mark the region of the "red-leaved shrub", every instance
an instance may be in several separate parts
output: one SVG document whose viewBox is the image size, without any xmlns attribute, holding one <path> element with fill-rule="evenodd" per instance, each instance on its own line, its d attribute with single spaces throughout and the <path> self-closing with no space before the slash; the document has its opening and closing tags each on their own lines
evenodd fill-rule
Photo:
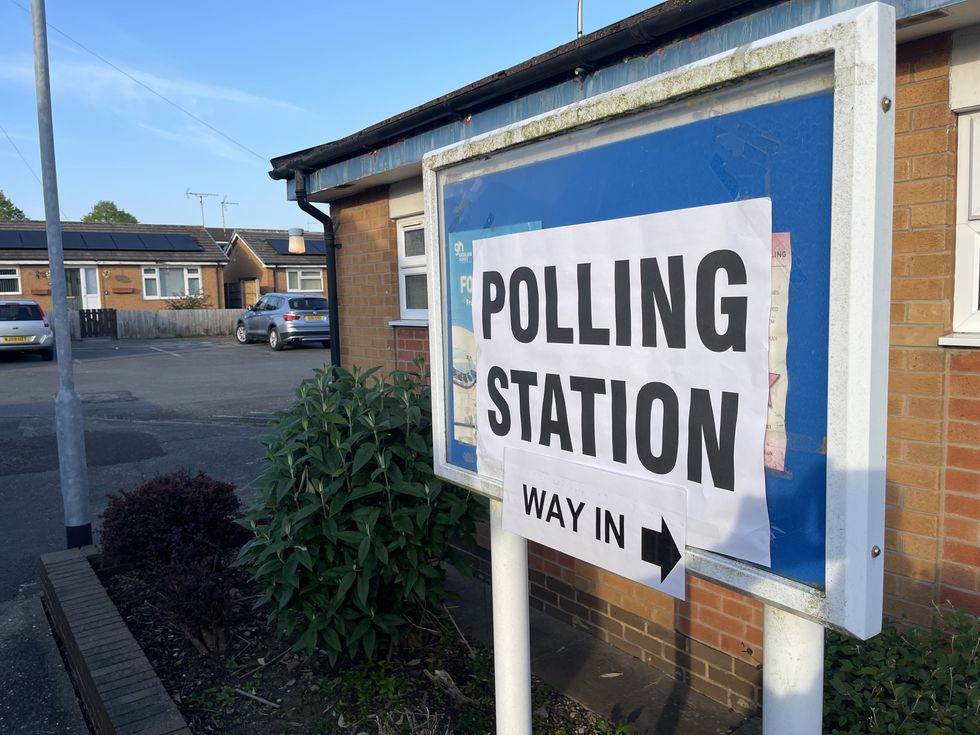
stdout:
<svg viewBox="0 0 980 735">
<path fill-rule="evenodd" d="M 237 549 L 249 535 L 236 522 L 240 517 L 241 504 L 231 484 L 216 480 L 203 473 L 193 476 L 182 470 L 175 473 L 154 477 L 134 490 L 108 496 L 108 504 L 102 516 L 100 539 L 103 554 L 107 562 L 141 568 L 154 569 L 170 564 L 175 558 L 213 560 Z"/>
</svg>

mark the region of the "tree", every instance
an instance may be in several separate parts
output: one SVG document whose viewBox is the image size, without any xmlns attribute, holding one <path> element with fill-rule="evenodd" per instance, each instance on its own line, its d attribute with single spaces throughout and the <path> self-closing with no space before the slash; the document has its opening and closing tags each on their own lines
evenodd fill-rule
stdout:
<svg viewBox="0 0 980 735">
<path fill-rule="evenodd" d="M 27 218 L 23 211 L 14 205 L 10 199 L 0 189 L 0 221 L 25 221 Z"/>
<path fill-rule="evenodd" d="M 132 215 L 124 210 L 118 208 L 114 202 L 107 200 L 100 200 L 93 207 L 91 211 L 82 218 L 82 222 L 95 223 L 120 223 L 137 224 L 138 220 Z"/>
</svg>

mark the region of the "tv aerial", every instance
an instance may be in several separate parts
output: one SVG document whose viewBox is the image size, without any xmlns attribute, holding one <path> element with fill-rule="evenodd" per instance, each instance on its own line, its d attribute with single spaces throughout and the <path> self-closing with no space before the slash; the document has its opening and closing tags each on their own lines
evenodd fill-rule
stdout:
<svg viewBox="0 0 980 735">
<path fill-rule="evenodd" d="M 199 200 L 201 210 L 202 222 L 202 226 L 206 226 L 205 219 L 205 215 L 203 202 L 206 197 L 217 197 L 217 194 L 207 193 L 193 192 L 188 188 L 185 193 L 185 196 L 189 199 L 196 196 Z"/>
<path fill-rule="evenodd" d="M 220 203 L 222 218 L 222 230 L 227 230 L 225 220 L 226 211 L 229 206 L 236 206 L 240 203 L 228 201 L 227 195 L 226 194 Z"/>
</svg>

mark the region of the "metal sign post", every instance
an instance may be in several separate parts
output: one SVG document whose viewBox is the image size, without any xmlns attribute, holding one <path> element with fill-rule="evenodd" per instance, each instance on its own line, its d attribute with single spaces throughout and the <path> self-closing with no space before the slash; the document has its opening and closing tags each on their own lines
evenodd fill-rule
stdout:
<svg viewBox="0 0 980 735">
<path fill-rule="evenodd" d="M 81 400 L 74 387 L 70 331 L 55 160 L 45 8 L 43 0 L 33 0 L 32 5 L 37 105 L 46 224 L 56 339 L 56 349 L 60 387 L 55 400 L 58 452 L 67 546 L 71 548 L 92 544 L 91 517 Z"/>
<path fill-rule="evenodd" d="M 894 10 L 874 3 L 430 153 L 423 166 L 427 230 L 437 242 L 428 254 L 436 474 L 503 503 L 502 533 L 513 531 L 681 597 L 684 585 L 669 586 L 672 567 L 665 529 L 685 529 L 682 569 L 766 603 L 765 709 L 769 732 L 819 732 L 822 683 L 822 625 L 866 638 L 880 631 L 883 587 L 884 485 L 893 141 Z M 498 666 L 508 667 L 521 656 L 510 647 L 496 651 Z M 646 556 L 650 568 L 631 573 L 630 560 Z M 633 531 L 627 520 L 649 512 Z M 495 574 L 494 587 L 513 584 Z"/>
<path fill-rule="evenodd" d="M 490 499 L 491 562 L 493 621 L 494 667 L 497 733 L 519 735 L 530 735 L 532 719 L 531 698 L 528 588 L 527 542 L 523 537 L 505 530 L 502 521 L 503 509 L 501 501 Z"/>
</svg>

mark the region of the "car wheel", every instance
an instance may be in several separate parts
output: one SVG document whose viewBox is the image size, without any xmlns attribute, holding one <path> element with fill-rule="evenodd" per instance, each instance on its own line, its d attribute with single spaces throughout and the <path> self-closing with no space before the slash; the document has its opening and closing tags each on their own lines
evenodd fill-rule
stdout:
<svg viewBox="0 0 980 735">
<path fill-rule="evenodd" d="M 54 351 L 52 348 L 48 348 L 41 351 L 41 357 L 43 361 L 52 361 L 54 357 Z"/>
<path fill-rule="evenodd" d="M 284 346 L 279 332 L 274 326 L 269 333 L 269 345 L 272 350 L 277 351 L 281 351 Z"/>
<path fill-rule="evenodd" d="M 236 339 L 239 344 L 246 344 L 252 341 L 251 340 L 248 335 L 245 325 L 241 323 L 239 323 L 236 328 L 235 335 Z"/>
</svg>

